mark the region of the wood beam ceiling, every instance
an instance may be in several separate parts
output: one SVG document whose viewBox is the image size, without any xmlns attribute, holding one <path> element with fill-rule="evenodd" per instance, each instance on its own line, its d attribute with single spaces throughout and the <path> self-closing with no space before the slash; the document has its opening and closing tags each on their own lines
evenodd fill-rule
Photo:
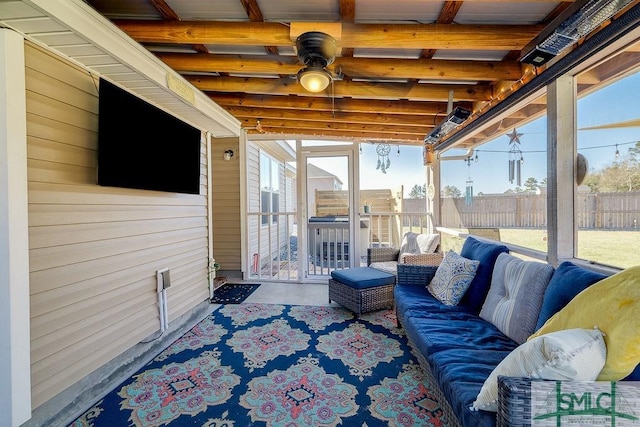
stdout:
<svg viewBox="0 0 640 427">
<path fill-rule="evenodd" d="M 497 93 L 521 80 L 528 69 L 518 62 L 520 50 L 540 32 L 544 25 L 461 25 L 454 22 L 464 2 L 453 0 L 446 0 L 434 24 L 372 24 L 356 23 L 356 0 L 339 0 L 340 51 L 333 64 L 328 67 L 335 77 L 333 83 L 325 92 L 312 94 L 301 88 L 294 77 L 302 66 L 296 56 L 282 55 L 282 51 L 289 52 L 294 43 L 290 29 L 291 24 L 313 25 L 313 23 L 266 22 L 257 0 L 239 0 L 250 22 L 210 21 L 182 21 L 163 0 L 149 0 L 164 17 L 165 21 L 143 20 L 113 20 L 119 27 L 137 41 L 157 47 L 154 51 L 159 58 L 241 121 L 250 133 L 258 132 L 255 125 L 260 120 L 260 130 L 282 134 L 305 134 L 373 139 L 377 137 L 417 144 L 444 117 L 449 98 L 458 105 L 478 111 L 485 105 L 494 102 Z M 509 51 L 504 59 L 496 61 L 433 59 L 437 52 L 442 50 L 480 51 Z M 266 55 L 248 55 L 212 54 L 216 46 L 263 47 Z M 415 58 L 362 57 L 365 50 L 382 51 L 420 51 Z M 200 53 L 177 53 L 160 48 L 165 45 L 172 46 L 184 45 Z M 558 13 L 571 2 L 565 2 L 553 12 Z"/>
<path fill-rule="evenodd" d="M 445 60 L 423 59 L 364 58 L 338 57 L 329 69 L 335 71 L 339 70 L 352 78 L 383 79 L 421 79 L 433 81 L 484 81 L 517 80 L 522 76 L 522 70 L 519 62 Z M 240 55 L 222 55 L 167 53 L 160 53 L 156 55 L 170 67 L 182 73 L 206 73 L 212 70 L 234 74 L 280 74 L 295 75 L 302 66 L 296 57 L 284 57 Z"/>
<path fill-rule="evenodd" d="M 455 31 L 451 31 L 451 25 L 437 24 L 416 24 L 412 25 L 394 24 L 358 24 L 342 23 L 341 47 L 359 48 L 446 49 L 485 50 L 520 50 L 544 27 L 536 25 L 456 25 Z M 239 23 L 235 22 L 165 21 L 115 20 L 116 24 L 131 37 L 142 43 L 165 43 L 206 44 L 236 46 L 292 46 L 288 26 L 280 23 L 262 22 Z"/>
</svg>

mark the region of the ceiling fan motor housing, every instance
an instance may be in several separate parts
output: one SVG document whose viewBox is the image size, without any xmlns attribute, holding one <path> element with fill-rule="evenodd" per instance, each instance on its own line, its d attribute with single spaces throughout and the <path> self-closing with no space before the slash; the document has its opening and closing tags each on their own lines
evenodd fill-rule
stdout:
<svg viewBox="0 0 640 427">
<path fill-rule="evenodd" d="M 333 63 L 336 55 L 337 47 L 336 42 L 334 38 L 325 33 L 315 31 L 301 34 L 296 41 L 297 54 L 300 61 L 304 63 L 306 67 L 318 67 L 323 68 Z"/>
</svg>

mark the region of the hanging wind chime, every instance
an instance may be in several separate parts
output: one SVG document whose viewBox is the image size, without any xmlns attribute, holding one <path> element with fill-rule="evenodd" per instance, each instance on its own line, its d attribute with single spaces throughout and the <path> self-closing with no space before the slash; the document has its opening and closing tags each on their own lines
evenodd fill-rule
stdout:
<svg viewBox="0 0 640 427">
<path fill-rule="evenodd" d="M 522 133 L 518 133 L 514 127 L 513 132 L 509 136 L 510 140 L 509 142 L 510 148 L 508 152 L 509 160 L 509 180 L 512 185 L 516 179 L 517 186 L 521 186 L 521 166 L 524 161 L 523 157 L 522 152 L 519 145 L 521 143 L 519 137 L 523 135 Z"/>
<path fill-rule="evenodd" d="M 385 143 L 379 143 L 376 148 L 376 151 L 378 155 L 378 158 L 376 170 L 381 170 L 385 175 L 387 170 L 390 166 L 390 162 L 389 155 L 391 148 L 389 144 Z"/>
<path fill-rule="evenodd" d="M 465 201 L 465 205 L 469 207 L 473 205 L 473 180 L 471 179 L 470 172 L 471 157 L 467 157 L 466 161 L 468 166 L 468 177 L 466 181 Z"/>
</svg>

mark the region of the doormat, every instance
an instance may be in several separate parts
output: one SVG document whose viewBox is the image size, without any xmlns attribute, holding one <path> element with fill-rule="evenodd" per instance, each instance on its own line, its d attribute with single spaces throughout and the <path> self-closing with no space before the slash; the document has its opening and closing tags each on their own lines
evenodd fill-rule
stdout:
<svg viewBox="0 0 640 427">
<path fill-rule="evenodd" d="M 241 303 L 258 288 L 260 284 L 243 283 L 243 284 L 226 283 L 214 291 L 214 295 L 210 303 L 225 304 L 237 304 Z"/>
</svg>

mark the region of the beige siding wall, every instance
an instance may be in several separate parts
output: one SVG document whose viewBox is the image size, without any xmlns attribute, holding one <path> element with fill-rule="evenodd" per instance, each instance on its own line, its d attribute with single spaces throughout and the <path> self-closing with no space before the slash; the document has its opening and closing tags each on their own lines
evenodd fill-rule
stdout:
<svg viewBox="0 0 640 427">
<path fill-rule="evenodd" d="M 159 329 L 156 287 L 156 270 L 167 267 L 171 270 L 172 287 L 168 289 L 169 321 L 174 320 L 207 298 L 206 146 L 203 139 L 201 196 L 96 186 L 97 133 L 98 117 L 97 78 L 35 47 L 26 45 L 30 267 L 32 392 L 34 408 Z"/>
<path fill-rule="evenodd" d="M 239 154 L 239 138 L 214 138 L 211 143 L 212 169 L 212 209 L 214 221 L 213 226 L 213 254 L 216 262 L 220 263 L 222 270 L 241 271 L 241 243 L 240 184 L 240 162 L 244 161 Z M 235 154 L 230 161 L 223 160 L 223 152 L 229 149 L 233 150 Z"/>
</svg>

